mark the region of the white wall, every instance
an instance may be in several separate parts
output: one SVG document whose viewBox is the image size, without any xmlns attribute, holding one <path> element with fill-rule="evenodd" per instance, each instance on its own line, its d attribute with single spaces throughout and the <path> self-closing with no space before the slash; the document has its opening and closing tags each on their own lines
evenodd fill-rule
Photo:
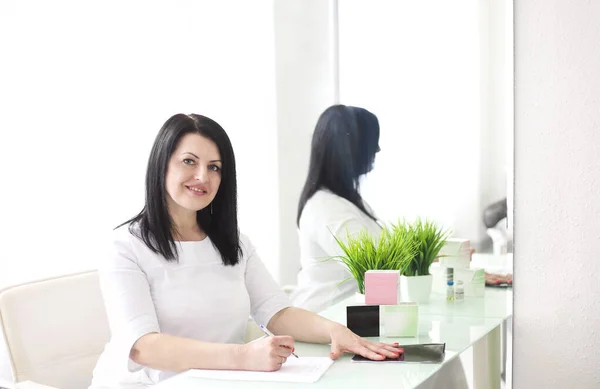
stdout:
<svg viewBox="0 0 600 389">
<path fill-rule="evenodd" d="M 482 211 L 486 206 L 506 196 L 507 140 L 512 124 L 504 112 L 511 104 L 511 88 L 504 82 L 511 79 L 512 49 L 508 32 L 512 30 L 510 13 L 506 11 L 507 5 L 498 1 L 455 1 L 431 0 L 419 2 L 340 0 L 340 99 L 343 104 L 363 106 L 379 116 L 381 128 L 381 151 L 377 157 L 374 170 L 364 179 L 363 194 L 381 219 L 394 222 L 400 217 L 414 218 L 418 216 L 430 217 L 451 228 L 456 236 L 471 239 L 474 246 L 479 247 L 487 238 L 482 221 Z"/>
<path fill-rule="evenodd" d="M 312 135 L 318 116 L 329 106 L 335 102 L 335 70 L 333 66 L 332 45 L 332 4 L 334 0 L 276 0 L 274 11 L 277 101 L 278 169 L 279 219 L 280 227 L 279 256 L 281 263 L 279 277 L 281 284 L 297 284 L 297 272 L 300 270 L 299 249 L 296 220 L 298 202 L 307 173 Z"/>
<path fill-rule="evenodd" d="M 0 41 L 3 58 L 0 76 L 2 87 L 0 91 L 2 136 L 0 162 L 4 184 L 1 192 L 2 236 L 5 241 L 0 264 L 0 285 L 18 280 L 92 267 L 91 249 L 99 243 L 101 234 L 136 213 L 142 207 L 145 167 L 151 144 L 162 123 L 175 112 L 196 112 L 215 118 L 230 134 L 238 158 L 240 221 L 243 230 L 252 236 L 269 264 L 276 266 L 277 237 L 270 232 L 250 227 L 260 223 L 276 225 L 276 213 L 263 213 L 264 207 L 277 201 L 276 178 L 275 95 L 272 2 L 214 1 L 111 1 L 96 3 L 73 1 L 14 1 L 2 2 L 4 8 L 0 15 Z"/>
<path fill-rule="evenodd" d="M 198 0 L 154 1 L 143 0 L 88 2 L 73 0 L 3 0 L 0 5 L 0 200 L 2 250 L 0 254 L 0 288 L 22 281 L 93 268 L 98 245 L 105 243 L 105 234 L 118 224 L 137 213 L 142 208 L 145 167 L 152 142 L 162 123 L 171 115 L 179 112 L 204 114 L 217 120 L 231 136 L 238 163 L 240 228 L 251 237 L 272 273 L 278 276 L 278 209 L 271 206 L 277 203 L 277 151 L 274 68 L 273 1 L 228 0 L 224 1 Z M 6 376 L 4 358 L 0 350 L 0 378 Z"/>
<path fill-rule="evenodd" d="M 543 388 L 547 389 L 570 388 L 584 389 L 600 387 L 600 262 L 597 257 L 600 250 L 600 2 L 581 0 L 568 1 L 522 0 L 515 2 L 515 122 L 515 218 L 514 389 Z"/>
</svg>

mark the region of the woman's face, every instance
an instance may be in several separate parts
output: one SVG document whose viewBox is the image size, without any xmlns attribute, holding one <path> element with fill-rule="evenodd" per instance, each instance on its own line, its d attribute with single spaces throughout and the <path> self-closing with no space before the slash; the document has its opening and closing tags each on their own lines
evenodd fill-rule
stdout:
<svg viewBox="0 0 600 389">
<path fill-rule="evenodd" d="M 197 211 L 203 209 L 213 201 L 221 183 L 221 174 L 222 162 L 217 146 L 212 140 L 197 134 L 186 134 L 180 141 L 169 161 L 166 177 L 167 202 L 170 209 L 174 206 L 178 206 L 190 211 Z"/>
</svg>

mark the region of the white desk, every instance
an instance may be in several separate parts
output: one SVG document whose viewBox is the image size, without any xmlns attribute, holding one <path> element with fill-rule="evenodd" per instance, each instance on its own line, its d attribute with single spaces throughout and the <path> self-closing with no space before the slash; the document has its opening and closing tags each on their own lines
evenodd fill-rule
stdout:
<svg viewBox="0 0 600 389">
<path fill-rule="evenodd" d="M 463 304 L 448 304 L 441 295 L 432 295 L 431 303 L 420 305 L 419 322 L 419 334 L 417 338 L 382 338 L 383 341 L 405 344 L 422 343 L 446 343 L 446 358 L 442 364 L 402 364 L 352 363 L 348 354 L 337 360 L 320 380 L 313 384 L 224 381 L 193 378 L 184 372 L 157 385 L 156 389 L 227 388 L 235 387 L 244 388 L 338 388 L 343 389 L 392 386 L 396 389 L 404 388 L 467 387 L 466 383 L 453 384 L 447 381 L 440 382 L 435 380 L 445 370 L 445 377 L 459 377 L 464 374 L 457 356 L 473 346 L 474 382 L 474 388 L 500 389 L 501 325 L 511 314 L 512 290 L 486 288 L 486 298 L 467 298 Z M 329 356 L 330 345 L 316 345 L 297 342 L 296 353 L 300 356 Z M 322 315 L 332 320 L 345 324 L 345 306 L 354 303 L 352 298 L 323 312 Z"/>
<path fill-rule="evenodd" d="M 460 303 L 448 303 L 442 294 L 432 293 L 430 301 L 426 304 L 419 304 L 419 315 L 444 315 L 450 317 L 456 317 L 461 316 L 475 318 L 494 318 L 505 319 L 512 315 L 512 288 L 504 288 L 486 287 L 485 293 L 485 297 L 478 298 L 472 297 L 466 297 L 464 302 Z M 345 324 L 346 310 L 346 305 L 360 305 L 352 297 L 331 308 L 330 308 L 320 314 L 332 320 Z"/>
</svg>

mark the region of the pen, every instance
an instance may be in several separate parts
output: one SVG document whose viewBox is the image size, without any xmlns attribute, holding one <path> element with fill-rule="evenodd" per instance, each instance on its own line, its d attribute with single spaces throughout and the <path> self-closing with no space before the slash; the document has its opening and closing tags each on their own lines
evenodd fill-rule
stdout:
<svg viewBox="0 0 600 389">
<path fill-rule="evenodd" d="M 271 336 L 276 336 L 268 330 L 263 324 L 259 325 L 260 328 L 266 335 Z M 299 358 L 293 351 L 292 353 L 291 353 L 294 357 Z"/>
</svg>

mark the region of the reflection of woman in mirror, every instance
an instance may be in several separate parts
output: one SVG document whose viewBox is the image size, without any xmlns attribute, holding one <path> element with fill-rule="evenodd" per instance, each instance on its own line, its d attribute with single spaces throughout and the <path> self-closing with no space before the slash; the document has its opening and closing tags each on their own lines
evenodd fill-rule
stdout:
<svg viewBox="0 0 600 389">
<path fill-rule="evenodd" d="M 318 312 L 354 294 L 358 289 L 349 272 L 341 262 L 328 259 L 342 254 L 333 235 L 342 240 L 346 240 L 348 235 L 355 236 L 364 229 L 376 238 L 380 235 L 381 229 L 373 212 L 359 194 L 360 178 L 372 170 L 376 154 L 379 150 L 379 138 L 380 130 L 378 120 L 375 115 L 363 108 L 339 105 L 326 109 L 319 118 L 313 134 L 308 174 L 299 202 L 297 218 L 302 268 L 298 275 L 298 286 L 291 295 L 294 305 Z M 486 273 L 486 284 L 496 284 L 510 282 L 505 276 Z"/>
<path fill-rule="evenodd" d="M 99 278 L 111 331 L 111 339 L 100 358 L 96 367 L 92 387 L 133 388 L 156 383 L 172 373 L 195 368 L 273 371 L 281 368 L 294 349 L 294 340 L 309 342 L 331 344 L 331 358 L 336 359 L 343 352 L 357 353 L 371 359 L 398 358 L 397 349 L 391 346 L 362 339 L 340 324 L 332 322 L 311 312 L 294 307 L 264 266 L 249 239 L 239 233 L 237 218 L 236 170 L 233 150 L 227 134 L 216 122 L 204 116 L 178 114 L 167 120 L 157 136 L 149 158 L 146 179 L 145 206 L 139 214 L 115 230 L 108 255 L 99 263 Z M 247 344 L 242 344 L 249 315 L 277 336 L 266 337 Z"/>
<path fill-rule="evenodd" d="M 366 230 L 375 236 L 379 236 L 381 229 L 372 211 L 359 195 L 359 178 L 372 170 L 375 156 L 379 149 L 379 124 L 376 116 L 363 108 L 338 105 L 326 109 L 319 118 L 313 135 L 308 175 L 299 201 L 297 221 L 299 229 L 299 233 L 302 269 L 298 276 L 298 286 L 292 295 L 294 305 L 318 312 L 354 294 L 357 290 L 356 282 L 341 282 L 351 276 L 347 269 L 338 261 L 325 259 L 342 254 L 332 234 L 343 240 L 348 234 L 355 235 L 362 230 Z"/>
</svg>

